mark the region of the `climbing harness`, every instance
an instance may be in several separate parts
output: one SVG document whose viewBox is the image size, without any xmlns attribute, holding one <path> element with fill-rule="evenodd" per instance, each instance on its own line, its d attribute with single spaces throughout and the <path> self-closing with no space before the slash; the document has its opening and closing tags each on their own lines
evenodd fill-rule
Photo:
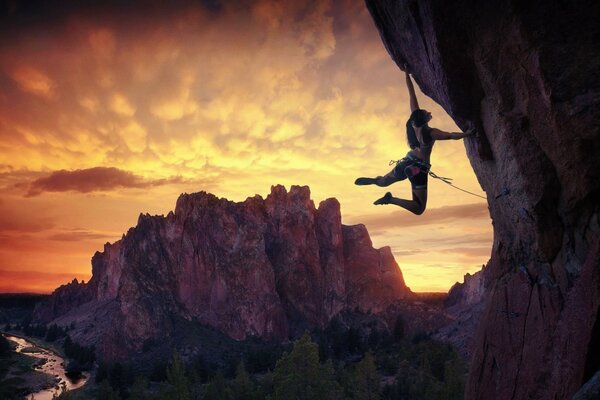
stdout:
<svg viewBox="0 0 600 400">
<path fill-rule="evenodd" d="M 407 156 L 411 161 L 414 164 L 425 171 L 428 175 L 445 183 L 456 189 L 461 191 L 483 199 L 487 201 L 487 198 L 469 191 L 461 188 L 455 185 L 451 182 L 453 178 L 443 177 L 436 174 L 430 169 L 431 165 L 422 160 L 419 160 L 418 158 Z M 389 165 L 397 164 L 401 162 L 407 158 L 405 158 L 398 160 L 390 160 Z"/>
</svg>

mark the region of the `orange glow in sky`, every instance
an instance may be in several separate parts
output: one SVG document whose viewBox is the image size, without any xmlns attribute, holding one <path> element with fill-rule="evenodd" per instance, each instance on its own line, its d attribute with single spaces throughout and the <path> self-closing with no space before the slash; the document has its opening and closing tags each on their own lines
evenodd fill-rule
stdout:
<svg viewBox="0 0 600 400">
<path fill-rule="evenodd" d="M 257 193 L 264 197 L 274 184 L 310 186 L 315 203 L 331 196 L 340 199 L 344 224 L 365 223 L 376 247 L 390 245 L 409 285 L 414 291 L 445 291 L 468 272 L 478 271 L 490 256 L 492 231 L 486 202 L 430 179 L 428 209 L 421 217 L 394 206 L 371 205 L 388 190 L 398 197 L 410 197 L 410 184 L 404 181 L 387 188 L 354 186 L 355 177 L 383 175 L 391 169 L 387 162 L 403 157 L 408 149 L 404 132 L 410 109 L 403 76 L 387 54 L 364 4 L 356 1 L 257 1 L 222 3 L 207 0 L 204 5 L 180 2 L 170 6 L 120 7 L 65 6 L 34 19 L 15 9 L 0 21 L 0 227 L 0 292 L 48 292 L 73 278 L 89 280 L 92 254 L 134 226 L 140 213 L 166 214 L 174 208 L 178 194 L 204 190 L 238 202 Z M 467 158 L 462 141 L 437 142 L 432 155 L 433 170 L 439 175 L 452 177 L 458 186 L 482 194 Z M 445 130 L 459 130 L 441 108 L 419 93 L 420 105 L 435 116 L 429 125 Z"/>
</svg>

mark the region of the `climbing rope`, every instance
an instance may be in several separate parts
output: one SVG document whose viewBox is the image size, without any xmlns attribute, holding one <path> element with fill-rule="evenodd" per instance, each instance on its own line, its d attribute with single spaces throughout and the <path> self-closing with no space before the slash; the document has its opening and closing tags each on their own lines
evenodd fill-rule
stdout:
<svg viewBox="0 0 600 400">
<path fill-rule="evenodd" d="M 430 165 L 424 162 L 416 164 L 424 166 L 427 171 L 428 175 L 433 178 L 438 179 L 456 189 L 461 191 L 483 199 L 487 201 L 487 198 L 469 191 L 461 188 L 455 185 L 451 182 L 453 178 L 443 177 L 439 176 L 429 169 Z M 392 160 L 389 162 L 389 166 L 400 163 L 403 159 L 398 160 Z M 508 193 L 506 193 L 500 195 L 504 195 Z M 506 188 L 505 191 L 506 192 Z"/>
<path fill-rule="evenodd" d="M 461 191 L 486 200 L 487 200 L 487 198 L 469 191 L 461 188 L 455 185 L 451 182 L 452 178 L 443 177 L 439 176 L 432 171 L 430 170 L 429 169 L 428 174 L 433 178 L 438 179 L 456 189 Z"/>
</svg>

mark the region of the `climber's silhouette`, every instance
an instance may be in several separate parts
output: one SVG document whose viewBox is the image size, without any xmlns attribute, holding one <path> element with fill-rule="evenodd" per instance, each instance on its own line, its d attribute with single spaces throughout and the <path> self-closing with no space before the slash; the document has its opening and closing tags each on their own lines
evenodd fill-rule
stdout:
<svg viewBox="0 0 600 400">
<path fill-rule="evenodd" d="M 407 178 L 411 181 L 413 199 L 409 200 L 393 197 L 391 192 L 387 192 L 383 197 L 375 201 L 375 205 L 393 204 L 404 208 L 418 215 L 422 214 L 426 208 L 427 196 L 427 183 L 430 164 L 430 157 L 435 140 L 460 139 L 475 133 L 475 129 L 470 129 L 466 132 L 452 133 L 429 127 L 427 123 L 432 119 L 431 113 L 419 107 L 414 89 L 407 66 L 405 65 L 406 82 L 410 97 L 411 116 L 406 124 L 408 143 L 411 149 L 403 159 L 397 161 L 395 167 L 386 175 L 373 178 L 362 177 L 355 180 L 355 185 L 362 185 L 374 184 L 378 186 L 385 187 Z"/>
</svg>

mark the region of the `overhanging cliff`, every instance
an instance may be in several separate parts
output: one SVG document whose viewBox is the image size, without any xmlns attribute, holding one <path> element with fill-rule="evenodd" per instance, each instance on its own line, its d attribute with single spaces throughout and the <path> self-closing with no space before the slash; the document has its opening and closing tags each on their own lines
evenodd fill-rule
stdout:
<svg viewBox="0 0 600 400">
<path fill-rule="evenodd" d="M 466 393 L 466 399 L 569 399 L 600 367 L 598 306 L 600 302 L 600 53 L 600 3 L 595 1 L 553 2 L 536 1 L 522 2 L 497 0 L 473 2 L 367 0 L 367 4 L 387 49 L 399 67 L 407 63 L 421 89 L 442 106 L 461 128 L 477 127 L 481 135 L 465 140 L 467 154 L 487 197 L 494 230 L 493 251 L 485 272 L 487 306 L 479 326 Z"/>
</svg>

